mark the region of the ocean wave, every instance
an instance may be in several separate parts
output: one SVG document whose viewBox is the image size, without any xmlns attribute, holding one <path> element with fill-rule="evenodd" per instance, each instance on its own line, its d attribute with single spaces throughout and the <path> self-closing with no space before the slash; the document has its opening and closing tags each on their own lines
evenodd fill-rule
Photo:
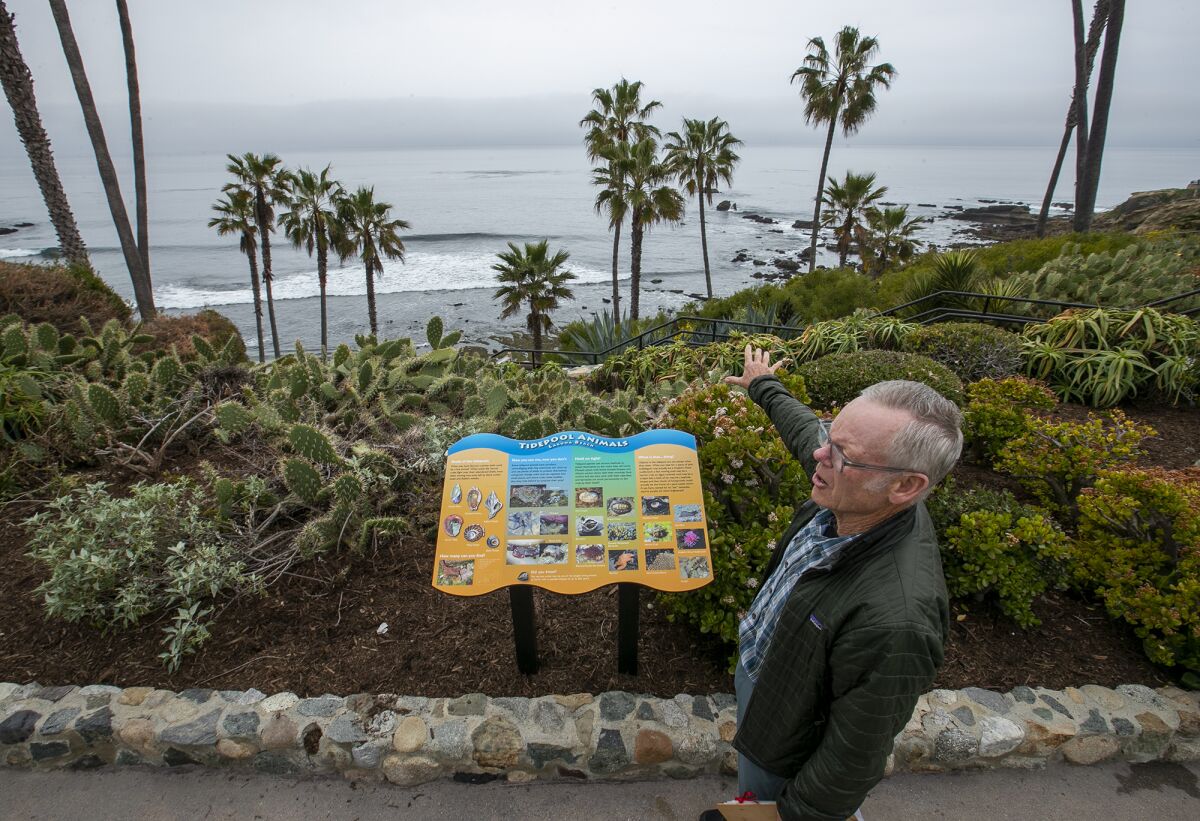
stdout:
<svg viewBox="0 0 1200 821">
<path fill-rule="evenodd" d="M 468 232 L 454 233 L 445 233 L 402 235 L 402 239 L 405 243 L 414 242 L 445 242 L 469 240 L 494 240 L 520 242 L 531 241 L 540 241 L 544 239 L 553 239 L 557 241 L 563 238 L 555 236 L 550 237 L 544 236 L 515 236 L 511 234 L 505 234 L 481 232 Z"/>
<path fill-rule="evenodd" d="M 407 255 L 405 264 L 392 261 L 385 262 L 383 275 L 375 279 L 376 294 L 388 294 L 427 291 L 452 291 L 496 287 L 496 273 L 490 268 L 496 261 L 496 254 L 487 252 L 447 254 L 413 252 Z M 252 303 L 253 295 L 247 282 L 246 287 L 223 289 L 206 289 L 177 284 L 156 285 L 156 300 L 162 308 L 192 310 L 208 306 Z M 276 301 L 314 298 L 320 294 L 316 270 L 276 276 L 273 282 L 273 296 Z M 365 274 L 361 262 L 332 268 L 328 270 L 327 295 L 332 297 L 363 296 L 366 292 Z M 578 266 L 568 266 L 580 284 L 608 281 L 612 272 Z"/>
<path fill-rule="evenodd" d="M 9 258 L 20 258 L 40 255 L 43 251 L 39 250 L 21 249 L 8 249 L 0 248 L 0 259 Z"/>
</svg>

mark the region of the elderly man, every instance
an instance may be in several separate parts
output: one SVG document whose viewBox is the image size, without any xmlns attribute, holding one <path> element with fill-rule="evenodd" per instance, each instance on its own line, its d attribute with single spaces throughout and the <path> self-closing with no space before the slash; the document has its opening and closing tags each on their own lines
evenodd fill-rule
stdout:
<svg viewBox="0 0 1200 821">
<path fill-rule="evenodd" d="M 748 390 L 750 397 L 766 411 L 788 448 L 812 477 L 812 493 L 784 533 L 764 572 L 760 591 L 740 624 L 740 651 L 735 680 L 738 714 L 739 787 L 763 800 L 776 799 L 783 819 L 847 819 L 882 776 L 895 736 L 908 721 L 918 696 L 930 687 L 941 663 L 948 630 L 948 600 L 933 527 L 922 501 L 955 464 L 962 448 L 961 417 L 956 405 L 922 383 L 897 381 L 875 384 L 846 406 L 831 424 L 824 423 L 782 387 L 768 353 L 746 346 L 743 375 L 725 380 Z"/>
</svg>

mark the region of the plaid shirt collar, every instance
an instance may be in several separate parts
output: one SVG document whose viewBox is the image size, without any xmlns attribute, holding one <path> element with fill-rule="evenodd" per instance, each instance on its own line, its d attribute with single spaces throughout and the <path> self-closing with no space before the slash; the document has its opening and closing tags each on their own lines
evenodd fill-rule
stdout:
<svg viewBox="0 0 1200 821">
<path fill-rule="evenodd" d="M 785 604 L 796 582 L 808 571 L 825 568 L 832 564 L 840 552 L 855 536 L 828 535 L 828 530 L 835 521 L 832 512 L 822 508 L 793 538 L 786 548 L 780 564 L 763 585 L 746 615 L 739 624 L 739 644 L 742 663 L 751 678 L 755 679 Z"/>
</svg>

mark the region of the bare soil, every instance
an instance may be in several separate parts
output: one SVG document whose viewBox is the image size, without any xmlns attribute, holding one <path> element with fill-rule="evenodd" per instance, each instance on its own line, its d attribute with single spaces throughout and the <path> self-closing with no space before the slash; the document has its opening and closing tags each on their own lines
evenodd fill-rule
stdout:
<svg viewBox="0 0 1200 821">
<path fill-rule="evenodd" d="M 669 622 L 650 591 L 641 592 L 638 676 L 617 674 L 617 599 L 615 587 L 574 597 L 535 590 L 541 670 L 527 677 L 516 669 L 509 599 L 503 592 L 468 599 L 440 593 L 431 586 L 436 511 L 427 511 L 427 532 L 383 540 L 362 556 L 328 556 L 299 567 L 263 595 L 227 601 L 211 624 L 212 638 L 174 674 L 168 675 L 157 657 L 162 650 L 161 623 L 105 634 L 88 626 L 47 619 L 34 589 L 46 576 L 44 569 L 24 555 L 27 536 L 20 523 L 39 508 L 31 502 L 0 506 L 0 681 L 37 682 L 47 685 L 96 683 L 181 689 L 199 686 L 226 689 L 289 690 L 304 696 L 323 693 L 388 692 L 436 697 L 483 691 L 494 696 L 626 690 L 670 697 L 678 693 L 732 692 L 728 648 L 684 624 Z M 1091 683 L 1112 686 L 1121 683 L 1166 684 L 1171 676 L 1147 662 L 1131 629 L 1108 618 L 1102 608 L 1072 595 L 1053 592 L 1034 604 L 1042 626 L 1024 631 L 982 602 L 954 602 L 951 637 L 936 687 L 979 686 L 1002 691 L 1021 684 L 1054 688 Z M 1155 427 L 1161 436 L 1147 443 L 1145 463 L 1171 468 L 1189 466 L 1200 458 L 1200 413 L 1193 409 L 1132 408 L 1130 415 Z M 965 464 L 955 473 L 961 482 L 1013 488 L 1005 478 Z M 172 465 L 172 473 L 189 472 L 196 456 Z"/>
</svg>

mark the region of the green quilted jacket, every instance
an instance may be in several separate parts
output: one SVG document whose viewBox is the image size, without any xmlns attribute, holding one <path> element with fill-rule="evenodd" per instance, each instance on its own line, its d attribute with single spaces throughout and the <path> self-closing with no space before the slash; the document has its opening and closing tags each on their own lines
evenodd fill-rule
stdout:
<svg viewBox="0 0 1200 821">
<path fill-rule="evenodd" d="M 779 798 L 779 811 L 783 819 L 843 820 L 851 815 L 882 776 L 895 737 L 909 720 L 919 695 L 928 690 L 943 659 L 949 619 L 948 600 L 934 529 L 923 504 L 902 511 L 849 544 L 829 568 L 805 573 L 794 586 L 763 660 L 755 686 L 733 743 L 736 749 L 765 770 L 790 779 Z M 813 473 L 818 419 L 771 375 L 753 380 L 748 393 L 766 411 L 794 457 Z M 818 511 L 812 500 L 805 502 L 780 539 L 763 577 L 773 572 L 794 534 Z"/>
</svg>

